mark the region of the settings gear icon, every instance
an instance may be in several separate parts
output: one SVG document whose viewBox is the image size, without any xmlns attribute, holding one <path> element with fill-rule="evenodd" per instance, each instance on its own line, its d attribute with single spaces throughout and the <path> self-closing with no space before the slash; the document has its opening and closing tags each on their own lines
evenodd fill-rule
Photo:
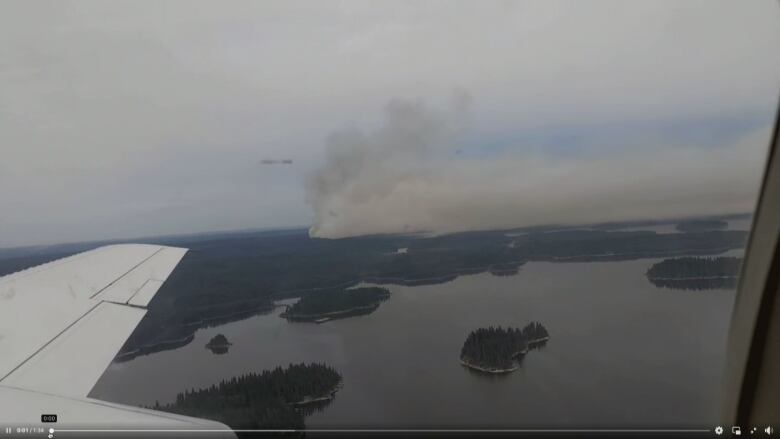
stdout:
<svg viewBox="0 0 780 439">
<path fill-rule="evenodd" d="M 717 426 L 714 431 L 716 435 L 722 435 L 724 430 L 723 427 L 719 426 Z"/>
</svg>

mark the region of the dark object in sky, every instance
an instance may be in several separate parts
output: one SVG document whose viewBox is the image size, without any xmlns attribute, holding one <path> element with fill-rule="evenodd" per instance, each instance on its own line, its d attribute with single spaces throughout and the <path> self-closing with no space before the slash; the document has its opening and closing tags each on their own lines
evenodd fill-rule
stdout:
<svg viewBox="0 0 780 439">
<path fill-rule="evenodd" d="M 263 165 L 267 165 L 286 164 L 292 164 L 294 160 L 290 159 L 264 159 L 259 162 Z"/>
</svg>

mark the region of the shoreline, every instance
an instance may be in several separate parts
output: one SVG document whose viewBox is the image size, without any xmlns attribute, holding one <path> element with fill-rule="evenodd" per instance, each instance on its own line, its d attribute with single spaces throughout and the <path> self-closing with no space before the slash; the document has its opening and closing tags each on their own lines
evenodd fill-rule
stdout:
<svg viewBox="0 0 780 439">
<path fill-rule="evenodd" d="M 539 345 L 548 341 L 551 337 L 548 336 L 526 341 L 527 347 L 525 350 L 516 352 L 512 354 L 511 358 L 515 361 L 515 365 L 511 368 L 505 369 L 493 369 L 480 366 L 469 362 L 461 358 L 460 361 L 461 365 L 467 368 L 481 372 L 493 374 L 505 374 L 513 372 L 519 369 L 520 366 L 518 357 L 521 357 L 525 355 L 532 349 Z"/>
<path fill-rule="evenodd" d="M 321 396 L 316 397 L 306 396 L 303 400 L 287 403 L 290 405 L 298 407 L 299 406 L 303 406 L 319 402 L 329 401 L 335 398 L 336 394 L 343 386 L 343 378 L 331 389 Z"/>
<path fill-rule="evenodd" d="M 344 310 L 334 311 L 326 313 L 316 314 L 288 314 L 287 311 L 283 312 L 279 316 L 288 320 L 289 321 L 303 322 L 322 323 L 342 317 L 351 317 L 346 314 L 362 311 L 372 311 L 379 307 L 382 302 L 376 302 L 368 305 L 358 307 L 354 307 Z"/>
<path fill-rule="evenodd" d="M 697 256 L 704 255 L 717 255 L 732 250 L 746 248 L 743 246 L 727 246 L 723 247 L 708 249 L 693 249 L 660 251 L 652 251 L 636 253 L 637 252 L 592 254 L 587 254 L 567 256 L 537 255 L 539 259 L 529 258 L 529 261 L 540 261 L 546 258 L 551 261 L 556 262 L 565 262 L 571 260 L 575 262 L 601 262 L 602 259 L 611 258 L 638 259 L 653 259 L 658 257 L 696 255 Z M 590 261 L 578 261 L 575 259 L 590 258 L 595 259 Z"/>
<path fill-rule="evenodd" d="M 199 320 L 181 323 L 179 326 L 184 328 L 192 326 L 197 326 L 197 329 L 201 329 L 201 325 L 208 324 L 220 319 L 234 317 L 239 315 L 250 314 L 269 313 L 274 311 L 279 306 L 272 302 L 272 305 L 262 304 L 254 307 L 239 311 L 205 318 Z M 240 301 L 229 302 L 232 303 L 240 303 Z M 257 301 L 256 299 L 252 299 L 249 301 Z"/>
<path fill-rule="evenodd" d="M 701 280 L 709 280 L 732 279 L 737 279 L 740 277 L 737 275 L 730 275 L 726 276 L 720 276 L 698 277 L 655 277 L 647 276 L 648 280 L 673 281 L 678 281 Z"/>
<path fill-rule="evenodd" d="M 134 349 L 118 353 L 111 362 L 123 362 L 130 361 L 140 356 L 148 355 L 167 350 L 176 349 L 185 346 L 193 341 L 195 336 L 195 332 L 201 329 L 208 328 L 209 324 L 221 319 L 230 318 L 245 314 L 247 318 L 260 314 L 273 312 L 276 308 L 283 305 L 272 304 L 271 306 L 262 305 L 242 311 L 210 317 L 192 322 L 182 323 L 177 326 L 180 329 L 188 330 L 194 326 L 194 330 L 186 335 L 178 338 L 163 340 L 153 343 L 139 345 Z"/>
<path fill-rule="evenodd" d="M 493 264 L 485 267 L 469 267 L 442 275 L 426 278 L 409 279 L 394 277 L 375 277 L 365 276 L 349 281 L 329 286 L 306 288 L 300 288 L 272 293 L 268 298 L 272 302 L 293 297 L 300 297 L 300 293 L 351 287 L 363 283 L 382 285 L 417 286 L 428 284 L 439 284 L 455 280 L 458 276 L 484 273 L 497 264 Z M 600 262 L 606 259 L 632 257 L 627 259 L 645 259 L 668 256 L 695 255 L 714 255 L 737 249 L 744 249 L 744 246 L 726 246 L 717 248 L 705 249 L 694 249 L 637 253 L 608 253 L 585 255 L 557 256 L 549 255 L 532 255 L 526 259 L 506 262 L 500 264 L 511 264 L 518 263 L 518 269 L 528 262 L 587 262 L 579 259 L 591 259 L 595 262 Z M 190 342 L 185 339 L 194 337 L 194 332 L 183 337 L 137 345 L 134 349 L 117 353 L 114 361 L 129 361 L 136 357 L 171 349 L 175 349 Z M 216 320 L 233 318 L 244 315 L 248 318 L 251 314 L 269 312 L 282 305 L 273 303 L 269 306 L 258 305 L 252 310 L 247 310 L 205 318 L 200 320 L 181 323 L 180 328 L 188 328 L 193 327 L 197 330 L 207 326 Z M 664 279 L 654 278 L 659 281 L 685 279 Z M 258 299 L 251 299 L 247 302 L 255 301 Z"/>
<path fill-rule="evenodd" d="M 464 367 L 486 373 L 495 374 L 504 374 L 513 372 L 519 369 L 519 365 L 515 365 L 515 366 L 509 369 L 490 369 L 486 368 L 470 363 L 466 360 L 460 359 L 460 362 Z"/>
<path fill-rule="evenodd" d="M 538 339 L 528 340 L 527 343 L 528 345 L 533 344 L 549 341 L 550 337 L 548 336 L 544 336 L 546 337 L 536 338 Z"/>
<path fill-rule="evenodd" d="M 488 272 L 497 265 L 516 264 L 518 269 L 530 261 L 524 259 L 478 267 L 467 267 L 437 276 L 422 278 L 413 278 L 370 276 L 361 276 L 356 279 L 330 286 L 298 289 L 276 292 L 270 296 L 278 299 L 293 297 L 302 293 L 343 288 L 349 288 L 363 283 L 381 285 L 416 286 L 445 283 L 451 281 L 460 276 L 465 275 L 479 274 L 484 272 Z"/>
</svg>

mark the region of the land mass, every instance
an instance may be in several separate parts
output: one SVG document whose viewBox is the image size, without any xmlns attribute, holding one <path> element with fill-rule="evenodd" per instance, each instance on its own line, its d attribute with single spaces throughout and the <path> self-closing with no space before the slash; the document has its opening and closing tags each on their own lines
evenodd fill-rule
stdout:
<svg viewBox="0 0 780 439">
<path fill-rule="evenodd" d="M 304 296 L 297 302 L 286 309 L 280 316 L 290 321 L 323 323 L 330 320 L 371 313 L 375 311 L 383 301 L 389 297 L 390 293 L 386 288 L 376 287 L 366 287 L 362 288 L 352 288 L 326 294 L 315 293 Z"/>
<path fill-rule="evenodd" d="M 316 403 L 329 402 L 340 388 L 342 381 L 341 375 L 331 367 L 318 363 L 306 364 L 301 363 L 284 368 L 278 367 L 272 370 L 265 370 L 260 374 L 252 373 L 232 378 L 206 388 L 188 390 L 178 394 L 175 402 L 163 405 L 157 403 L 151 408 L 178 414 L 215 420 L 224 423 L 233 429 L 303 429 L 305 413 L 301 406 Z"/>
<path fill-rule="evenodd" d="M 679 222 L 676 227 L 677 230 L 683 232 L 692 232 L 724 229 L 728 227 L 728 223 L 724 220 L 712 219 L 701 219 L 697 220 L 688 220 Z"/>
<path fill-rule="evenodd" d="M 228 352 L 230 346 L 232 345 L 223 334 L 217 334 L 204 346 L 215 354 L 224 354 Z"/>
<path fill-rule="evenodd" d="M 127 360 L 139 355 L 180 346 L 199 328 L 241 319 L 273 310 L 275 300 L 308 295 L 335 293 L 362 283 L 409 285 L 438 284 L 451 281 L 461 275 L 482 273 L 498 268 L 503 275 L 510 264 L 519 267 L 527 261 L 572 262 L 627 260 L 649 257 L 716 254 L 744 246 L 748 232 L 730 230 L 668 234 L 640 231 L 583 230 L 551 232 L 545 230 L 531 231 L 519 236 L 507 231 L 470 232 L 430 237 L 391 235 L 359 237 L 334 240 L 310 238 L 305 230 L 272 233 L 240 234 L 189 242 L 174 241 L 160 243 L 191 248 L 150 304 L 148 313 L 121 350 L 118 359 Z M 407 248 L 406 253 L 397 253 L 397 248 Z"/>
<path fill-rule="evenodd" d="M 716 254 L 744 246 L 748 232 L 730 230 L 668 234 L 639 231 L 584 230 L 552 232 L 540 230 L 517 236 L 507 231 L 470 232 L 430 237 L 391 235 L 359 237 L 334 240 L 310 238 L 305 230 L 273 233 L 239 234 L 199 241 L 160 243 L 191 248 L 150 304 L 148 313 L 121 350 L 121 359 L 178 346 L 198 329 L 272 311 L 276 300 L 309 295 L 335 293 L 362 283 L 409 285 L 438 284 L 451 281 L 461 275 L 488 272 L 492 269 L 504 274 L 510 272 L 509 266 L 521 267 L 526 261 L 575 262 L 623 260 L 651 257 Z M 397 248 L 407 248 L 406 253 L 397 253 Z"/>
<path fill-rule="evenodd" d="M 743 248 L 747 238 L 747 231 L 720 230 L 671 234 L 660 234 L 650 231 L 622 231 L 615 228 L 638 225 L 633 223 L 611 223 L 600 228 L 580 229 L 551 226 L 506 230 L 467 232 L 436 236 L 412 235 L 377 235 L 332 240 L 311 238 L 305 229 L 236 232 L 174 237 L 150 238 L 145 242 L 191 248 L 149 304 L 147 314 L 121 349 L 116 361 L 128 360 L 137 356 L 180 347 L 191 342 L 197 329 L 231 322 L 274 310 L 279 299 L 336 293 L 364 282 L 376 284 L 411 285 L 438 284 L 451 281 L 462 275 L 484 273 L 513 276 L 525 263 L 535 261 L 558 262 L 617 261 L 644 258 L 719 254 L 729 250 Z M 106 244 L 102 242 L 64 245 L 41 248 L 0 250 L 0 275 Z"/>
<path fill-rule="evenodd" d="M 683 257 L 679 258 L 666 259 L 651 266 L 646 273 L 648 280 L 657 286 L 678 289 L 692 289 L 696 290 L 720 288 L 734 288 L 738 279 L 743 258 L 733 257 L 717 257 L 713 258 L 703 257 Z"/>
<path fill-rule="evenodd" d="M 544 326 L 538 322 L 532 322 L 522 329 L 509 327 L 505 329 L 501 327 L 478 328 L 469 334 L 461 350 L 460 360 L 462 365 L 476 371 L 496 374 L 512 372 L 519 368 L 519 363 L 529 350 L 544 345 L 549 339 L 549 334 Z"/>
</svg>

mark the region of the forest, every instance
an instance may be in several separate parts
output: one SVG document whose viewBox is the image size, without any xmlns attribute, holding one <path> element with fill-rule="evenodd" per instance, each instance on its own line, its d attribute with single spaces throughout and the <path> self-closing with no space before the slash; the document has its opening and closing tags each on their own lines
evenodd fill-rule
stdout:
<svg viewBox="0 0 780 439">
<path fill-rule="evenodd" d="M 700 219 L 696 220 L 688 220 L 679 222 L 676 226 L 676 230 L 683 232 L 690 232 L 712 230 L 725 229 L 728 225 L 727 221 L 715 219 Z"/>
<path fill-rule="evenodd" d="M 300 300 L 288 308 L 281 316 L 293 321 L 313 321 L 324 317 L 337 318 L 355 314 L 353 312 L 364 310 L 372 313 L 379 304 L 390 296 L 389 289 L 378 287 L 364 287 L 347 289 L 326 294 L 314 293 L 303 296 Z"/>
<path fill-rule="evenodd" d="M 506 328 L 496 327 L 479 328 L 469 333 L 462 347 L 460 357 L 462 363 L 467 366 L 490 372 L 507 372 L 515 369 L 517 363 L 531 348 L 541 346 L 549 339 L 549 334 L 544 326 L 538 322 L 531 322 L 522 329 L 510 327 Z"/>
<path fill-rule="evenodd" d="M 210 350 L 215 354 L 219 355 L 224 354 L 228 352 L 230 346 L 232 345 L 224 335 L 220 333 L 214 336 L 205 346 L 206 348 Z"/>
<path fill-rule="evenodd" d="M 227 346 L 232 345 L 222 333 L 215 335 L 209 342 L 206 346 L 209 347 Z"/>
<path fill-rule="evenodd" d="M 377 235 L 330 240 L 309 237 L 306 229 L 219 233 L 185 236 L 151 238 L 133 241 L 185 247 L 190 249 L 149 305 L 148 313 L 122 348 L 118 358 L 124 360 L 156 351 L 175 348 L 190 342 L 196 329 L 237 320 L 273 310 L 276 299 L 337 293 L 362 282 L 381 284 L 416 285 L 449 282 L 461 275 L 488 272 L 497 275 L 514 275 L 528 261 L 572 262 L 637 259 L 647 257 L 671 257 L 681 255 L 712 255 L 744 247 L 748 232 L 729 230 L 660 234 L 649 231 L 618 231 L 632 223 L 613 223 L 586 229 L 562 229 L 552 226 L 507 230 L 465 232 L 438 236 L 412 235 Z M 0 274 L 106 244 L 102 242 L 53 246 L 42 249 L 1 249 L 0 254 Z M 405 253 L 398 253 L 398 248 L 408 248 Z"/>
<path fill-rule="evenodd" d="M 646 271 L 646 277 L 656 286 L 681 289 L 699 290 L 721 288 L 735 288 L 739 276 L 743 258 L 733 257 L 717 257 L 713 258 L 703 257 L 670 258 L 654 264 Z"/>
<path fill-rule="evenodd" d="M 646 274 L 648 278 L 670 278 L 679 279 L 698 278 L 721 277 L 734 277 L 738 276 L 742 263 L 742 258 L 734 257 L 683 257 L 679 258 L 666 259 L 660 262 L 654 264 L 648 269 Z"/>
<path fill-rule="evenodd" d="M 234 429 L 304 429 L 304 411 L 296 407 L 296 403 L 314 398 L 332 398 L 342 381 L 341 375 L 333 368 L 319 363 L 305 364 L 290 364 L 287 368 L 279 367 L 259 373 L 251 373 L 225 380 L 206 388 L 187 390 L 177 395 L 175 403 L 161 405 L 157 402 L 151 409 L 166 411 L 183 415 L 209 419 L 224 423 Z"/>
</svg>

